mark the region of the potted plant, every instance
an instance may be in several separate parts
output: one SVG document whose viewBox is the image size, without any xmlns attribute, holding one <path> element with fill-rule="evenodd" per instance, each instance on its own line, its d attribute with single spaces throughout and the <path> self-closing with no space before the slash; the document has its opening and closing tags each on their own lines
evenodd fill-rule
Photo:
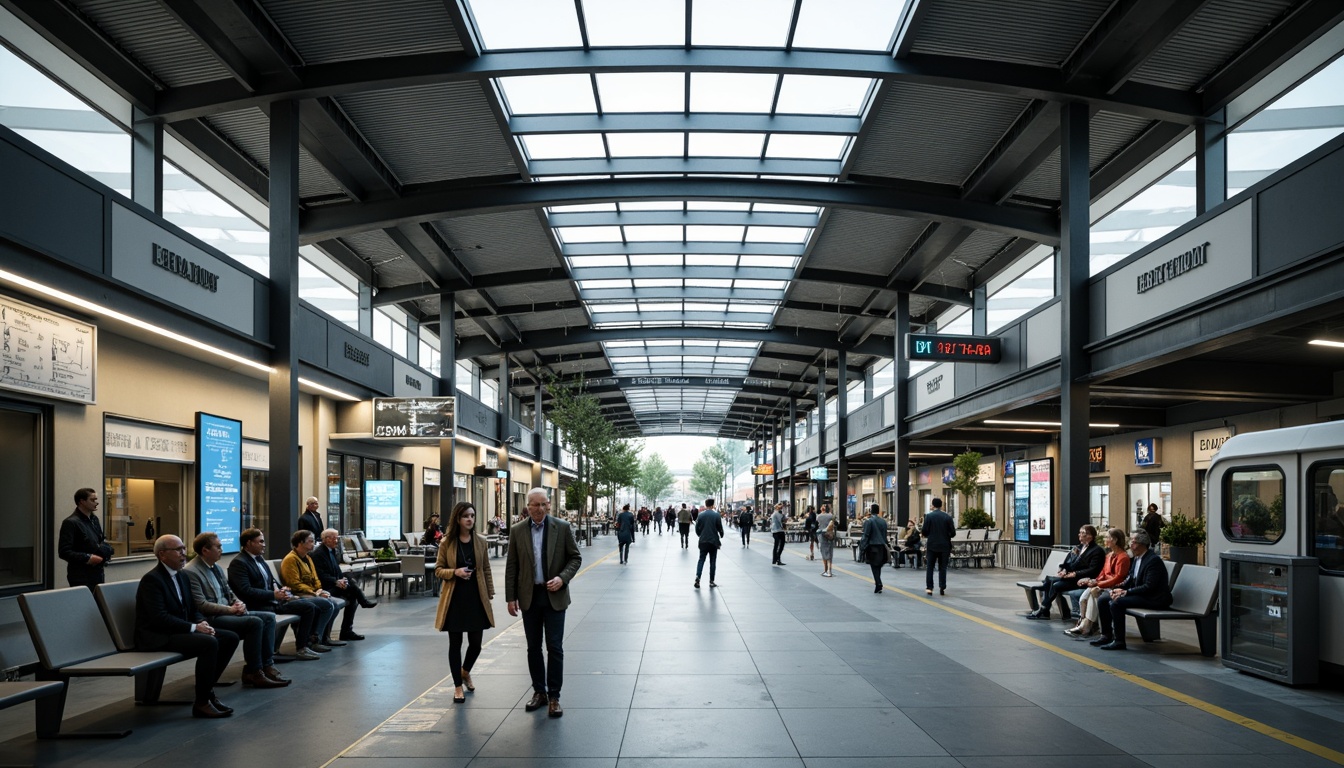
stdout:
<svg viewBox="0 0 1344 768">
<path fill-rule="evenodd" d="M 993 528 L 995 522 L 992 516 L 982 509 L 972 507 L 964 510 L 960 515 L 959 524 L 960 528 L 976 529 Z"/>
<path fill-rule="evenodd" d="M 1174 562 L 1186 564 L 1197 564 L 1198 547 L 1204 543 L 1206 538 L 1205 520 L 1198 518 L 1193 519 L 1185 516 L 1178 511 L 1162 529 L 1162 539 L 1168 546 L 1168 559 Z"/>
</svg>

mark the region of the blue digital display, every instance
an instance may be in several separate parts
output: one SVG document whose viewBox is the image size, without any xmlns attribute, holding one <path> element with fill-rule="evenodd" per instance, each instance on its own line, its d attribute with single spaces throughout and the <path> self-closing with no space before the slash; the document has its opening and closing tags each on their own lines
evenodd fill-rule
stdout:
<svg viewBox="0 0 1344 768">
<path fill-rule="evenodd" d="M 197 430 L 196 483 L 199 532 L 214 532 L 219 538 L 224 554 L 238 552 L 241 523 L 242 491 L 241 487 L 242 473 L 241 461 L 242 449 L 241 421 L 197 412 Z"/>
<path fill-rule="evenodd" d="M 364 493 L 366 516 L 366 536 L 373 540 L 387 540 L 400 539 L 402 535 L 402 482 L 395 480 L 365 480 L 364 485 Z"/>
</svg>

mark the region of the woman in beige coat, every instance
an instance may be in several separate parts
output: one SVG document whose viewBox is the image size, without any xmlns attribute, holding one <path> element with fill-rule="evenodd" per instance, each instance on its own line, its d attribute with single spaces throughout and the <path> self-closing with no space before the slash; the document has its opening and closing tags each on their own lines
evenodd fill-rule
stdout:
<svg viewBox="0 0 1344 768">
<path fill-rule="evenodd" d="M 435 620 L 436 629 L 450 633 L 449 661 L 455 688 L 453 700 L 457 704 L 465 701 L 463 690 L 475 691 L 469 672 L 481 652 L 483 631 L 495 625 L 492 607 L 494 589 L 486 539 L 474 531 L 476 513 L 474 507 L 468 502 L 459 502 L 452 510 L 444 535 L 438 547 L 435 574 L 443 583 Z M 464 659 L 462 652 L 462 633 L 467 635 L 468 645 Z"/>
</svg>

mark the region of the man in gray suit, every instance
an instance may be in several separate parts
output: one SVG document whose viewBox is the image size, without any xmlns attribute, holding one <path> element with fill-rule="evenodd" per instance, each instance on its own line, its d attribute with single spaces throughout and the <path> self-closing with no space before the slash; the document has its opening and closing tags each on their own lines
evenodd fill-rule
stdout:
<svg viewBox="0 0 1344 768">
<path fill-rule="evenodd" d="M 546 705 L 550 717 L 560 717 L 564 713 L 559 702 L 563 675 L 563 641 L 565 610 L 570 604 L 568 586 L 579 570 L 581 558 L 571 527 L 567 522 L 549 515 L 551 505 L 548 493 L 542 488 L 532 488 L 527 495 L 527 517 L 511 527 L 505 574 L 505 588 L 508 612 L 513 617 L 521 612 L 527 643 L 528 666 L 535 694 L 525 707 L 530 713 Z M 544 660 L 542 652 L 543 634 L 547 652 Z"/>
</svg>

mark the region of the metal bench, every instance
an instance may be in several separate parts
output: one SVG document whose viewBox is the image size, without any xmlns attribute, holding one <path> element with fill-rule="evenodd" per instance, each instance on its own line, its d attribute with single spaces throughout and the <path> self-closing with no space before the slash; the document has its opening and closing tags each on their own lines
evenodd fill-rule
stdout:
<svg viewBox="0 0 1344 768">
<path fill-rule="evenodd" d="M 1125 613 L 1136 619 L 1143 642 L 1153 642 L 1160 639 L 1160 622 L 1166 620 L 1187 620 L 1195 622 L 1201 654 L 1210 658 L 1216 654 L 1217 614 L 1217 604 L 1220 573 L 1216 568 L 1196 565 L 1178 566 L 1178 578 L 1170 575 L 1173 568 L 1169 565 L 1169 576 L 1175 580 L 1171 588 L 1173 601 L 1170 607 L 1165 609 L 1130 608 Z"/>
<path fill-rule="evenodd" d="M 1015 584 L 1024 589 L 1031 611 L 1037 611 L 1040 607 L 1040 601 L 1038 593 L 1042 592 L 1044 579 L 1048 576 L 1056 575 L 1068 554 L 1065 550 L 1052 550 L 1037 577 L 1031 581 L 1019 581 Z M 1056 603 L 1060 608 L 1062 617 L 1067 620 L 1072 614 L 1071 609 L 1063 593 L 1056 599 Z"/>
<path fill-rule="evenodd" d="M 64 692 L 65 683 L 57 681 L 23 681 L 16 678 L 37 666 L 38 658 L 26 628 L 16 598 L 0 600 L 0 669 L 5 679 L 0 682 L 0 710 L 49 696 L 59 696 Z M 40 725 L 42 712 L 35 709 L 36 724 Z"/>
<path fill-rule="evenodd" d="M 91 733 L 62 734 L 60 730 L 70 680 L 75 677 L 104 676 L 135 677 L 136 703 L 147 704 L 158 703 L 167 666 L 185 659 L 181 654 L 165 651 L 119 651 L 109 628 L 120 621 L 106 620 L 101 614 L 92 592 L 87 587 L 73 587 L 19 595 L 19 601 L 40 665 L 36 671 L 37 679 L 60 681 L 63 685 L 60 694 L 38 699 L 37 738 L 122 738 L 129 734 L 131 730 Z"/>
</svg>

